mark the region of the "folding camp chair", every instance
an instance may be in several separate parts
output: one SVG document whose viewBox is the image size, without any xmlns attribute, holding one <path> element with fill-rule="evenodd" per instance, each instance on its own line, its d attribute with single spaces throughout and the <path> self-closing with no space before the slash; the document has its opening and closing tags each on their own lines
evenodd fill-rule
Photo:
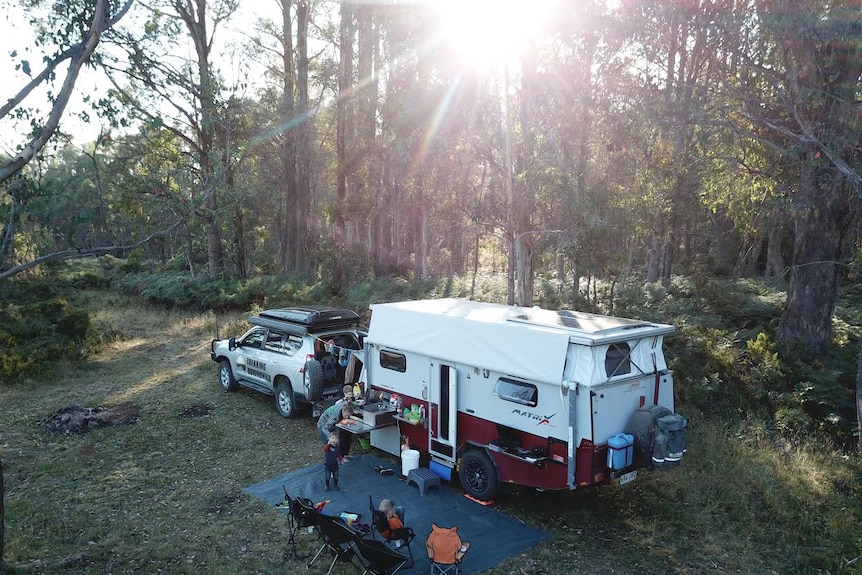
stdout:
<svg viewBox="0 0 862 575">
<path fill-rule="evenodd" d="M 364 568 L 362 575 L 366 575 L 370 573 L 376 575 L 394 575 L 403 567 L 410 568 L 407 565 L 410 560 L 409 557 L 405 556 L 389 547 L 383 542 L 373 539 L 360 539 L 354 541 L 353 545 L 358 559 L 362 564 Z"/>
<path fill-rule="evenodd" d="M 351 563 L 354 556 L 354 542 L 362 538 L 363 533 L 349 526 L 339 517 L 318 514 L 316 526 L 324 542 L 320 549 L 308 565 L 310 567 L 318 558 L 324 550 L 329 549 L 334 555 L 333 560 L 326 574 L 331 574 L 336 562 L 340 560 Z"/>
<path fill-rule="evenodd" d="M 299 531 L 316 525 L 318 515 L 311 500 L 304 498 L 295 498 L 291 497 L 285 488 L 285 499 L 287 506 L 289 512 L 287 518 L 290 534 L 288 542 L 292 547 L 294 557 L 298 559 L 305 558 L 298 554 L 296 547 L 296 535 Z"/>
<path fill-rule="evenodd" d="M 462 541 L 457 531 L 457 525 L 450 528 L 443 528 L 432 523 L 432 530 L 425 542 L 426 551 L 431 562 L 431 575 L 460 575 L 460 565 L 470 547 L 470 543 Z"/>
<path fill-rule="evenodd" d="M 415 538 L 416 535 L 412 528 L 406 526 L 397 534 L 392 534 L 388 537 L 384 536 L 383 532 L 388 530 L 388 519 L 375 503 L 371 495 L 369 493 L 369 507 L 371 514 L 371 528 L 372 538 L 379 534 L 386 544 L 390 544 L 403 539 L 403 544 L 407 549 L 409 560 L 409 564 L 406 568 L 412 568 L 415 562 L 412 554 L 411 543 Z M 396 513 L 404 525 L 405 514 L 403 506 L 396 506 Z"/>
</svg>

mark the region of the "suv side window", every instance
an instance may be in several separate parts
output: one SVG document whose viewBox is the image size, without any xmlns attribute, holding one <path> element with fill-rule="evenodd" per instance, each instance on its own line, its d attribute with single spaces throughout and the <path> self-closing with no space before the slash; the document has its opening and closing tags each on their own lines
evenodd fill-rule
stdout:
<svg viewBox="0 0 862 575">
<path fill-rule="evenodd" d="M 262 345 L 265 340 L 266 333 L 265 329 L 260 328 L 258 329 L 254 329 L 243 338 L 242 343 L 243 347 L 259 348 L 258 349 L 263 347 Z"/>
<path fill-rule="evenodd" d="M 286 339 L 284 343 L 284 353 L 289 356 L 293 356 L 302 348 L 303 342 L 303 337 L 291 334 L 287 334 Z"/>
<path fill-rule="evenodd" d="M 284 333 L 270 330 L 268 333 L 264 348 L 268 351 L 282 354 L 285 352 L 284 339 Z"/>
</svg>

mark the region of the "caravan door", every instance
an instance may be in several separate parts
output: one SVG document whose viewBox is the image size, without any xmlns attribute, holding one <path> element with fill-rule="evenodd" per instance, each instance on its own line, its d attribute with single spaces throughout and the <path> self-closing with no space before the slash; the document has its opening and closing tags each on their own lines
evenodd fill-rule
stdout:
<svg viewBox="0 0 862 575">
<path fill-rule="evenodd" d="M 454 464 L 456 447 L 457 431 L 457 371 L 454 366 L 433 359 L 431 363 L 431 381 L 429 399 L 430 412 L 428 416 L 429 420 L 428 430 L 429 434 L 429 452 L 432 457 L 449 462 Z"/>
</svg>

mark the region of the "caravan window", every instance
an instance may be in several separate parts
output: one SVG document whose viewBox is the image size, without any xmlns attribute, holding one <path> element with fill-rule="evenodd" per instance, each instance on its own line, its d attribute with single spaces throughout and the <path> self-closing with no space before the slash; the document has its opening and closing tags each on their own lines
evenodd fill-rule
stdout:
<svg viewBox="0 0 862 575">
<path fill-rule="evenodd" d="M 607 352 L 605 361 L 606 375 L 610 377 L 627 374 L 631 372 L 630 357 L 631 350 L 627 343 L 620 343 L 618 344 L 611 344 Z"/>
<path fill-rule="evenodd" d="M 538 391 L 535 385 L 520 382 L 504 378 L 500 378 L 495 385 L 495 394 L 502 399 L 524 405 L 535 407 L 537 404 L 537 397 Z"/>
<path fill-rule="evenodd" d="M 406 370 L 406 356 L 403 354 L 385 350 L 381 350 L 379 362 L 381 367 L 392 370 L 404 373 Z"/>
</svg>

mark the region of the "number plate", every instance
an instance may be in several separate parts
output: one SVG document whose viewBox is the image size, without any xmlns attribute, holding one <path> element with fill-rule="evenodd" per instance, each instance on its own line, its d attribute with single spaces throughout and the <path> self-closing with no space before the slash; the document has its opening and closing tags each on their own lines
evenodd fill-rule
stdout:
<svg viewBox="0 0 862 575">
<path fill-rule="evenodd" d="M 637 476 L 637 470 L 635 470 L 624 474 L 620 476 L 619 481 L 619 485 L 624 485 L 635 480 Z"/>
</svg>

